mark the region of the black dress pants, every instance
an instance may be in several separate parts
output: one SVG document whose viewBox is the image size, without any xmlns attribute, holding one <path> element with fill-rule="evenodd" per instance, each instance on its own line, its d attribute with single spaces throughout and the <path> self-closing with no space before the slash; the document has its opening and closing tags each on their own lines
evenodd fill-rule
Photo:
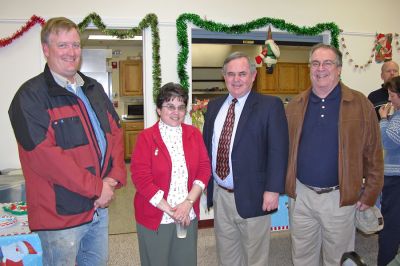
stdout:
<svg viewBox="0 0 400 266">
<path fill-rule="evenodd" d="M 379 241 L 378 264 L 380 266 L 386 266 L 396 255 L 398 251 L 400 243 L 400 176 L 384 176 L 384 186 L 382 191 L 381 210 L 384 220 L 384 227 L 379 234 Z"/>
</svg>

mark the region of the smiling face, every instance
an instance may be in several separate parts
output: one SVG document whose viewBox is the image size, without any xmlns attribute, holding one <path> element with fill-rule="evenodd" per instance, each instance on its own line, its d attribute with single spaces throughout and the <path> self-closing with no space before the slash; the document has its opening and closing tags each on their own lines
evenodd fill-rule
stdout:
<svg viewBox="0 0 400 266">
<path fill-rule="evenodd" d="M 233 59 L 233 60 L 226 64 L 224 77 L 227 88 L 230 94 L 235 98 L 239 98 L 243 96 L 251 90 L 254 81 L 256 76 L 256 72 L 252 73 L 250 71 L 250 66 L 248 60 L 244 57 Z"/>
<path fill-rule="evenodd" d="M 176 97 L 174 97 L 169 101 L 162 104 L 161 108 L 157 108 L 157 112 L 163 122 L 169 126 L 175 127 L 181 125 L 185 117 L 186 111 L 186 106 L 184 102 L 180 98 Z"/>
<path fill-rule="evenodd" d="M 47 60 L 48 65 L 51 70 L 60 75 L 66 78 L 74 84 L 74 80 L 73 78 L 80 66 L 81 55 L 80 38 L 79 34 L 75 28 L 68 30 L 59 30 L 58 32 L 54 32 L 50 33 L 47 43 L 43 43 L 42 46 L 43 52 Z"/>
<path fill-rule="evenodd" d="M 326 94 L 333 90 L 340 80 L 341 66 L 337 66 L 336 58 L 336 54 L 332 50 L 325 48 L 320 48 L 315 50 L 310 59 L 310 76 L 312 84 L 313 89 L 316 94 Z"/>
</svg>

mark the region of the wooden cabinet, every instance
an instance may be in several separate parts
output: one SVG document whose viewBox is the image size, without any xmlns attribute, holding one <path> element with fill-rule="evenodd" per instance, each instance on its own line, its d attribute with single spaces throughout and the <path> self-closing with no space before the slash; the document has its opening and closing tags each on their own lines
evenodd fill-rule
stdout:
<svg viewBox="0 0 400 266">
<path fill-rule="evenodd" d="M 308 64 L 300 64 L 298 65 L 299 81 L 299 85 L 298 89 L 300 93 L 301 92 L 311 87 L 310 72 L 310 70 Z"/>
<path fill-rule="evenodd" d="M 119 73 L 119 84 L 120 96 L 143 96 L 142 67 L 142 60 L 122 60 L 118 62 L 120 66 Z"/>
<path fill-rule="evenodd" d="M 257 68 L 256 86 L 256 91 L 265 94 L 296 94 L 308 88 L 310 85 L 309 68 L 307 63 L 279 63 L 274 66 L 274 70 L 272 74 L 267 74 L 265 66 Z"/>
<path fill-rule="evenodd" d="M 266 68 L 264 67 L 257 68 L 256 85 L 256 89 L 259 93 L 266 94 L 273 94 L 278 93 L 278 79 L 277 81 L 278 73 L 279 69 L 275 66 L 274 67 L 273 74 L 267 74 Z"/>
<path fill-rule="evenodd" d="M 125 160 L 129 160 L 131 157 L 132 152 L 135 146 L 138 133 L 143 130 L 144 126 L 144 125 L 143 121 L 133 121 L 135 122 L 127 121 L 123 121 L 122 124 L 124 136 L 124 154 Z"/>
<path fill-rule="evenodd" d="M 282 63 L 278 65 L 279 71 L 277 72 L 278 80 L 278 89 L 280 93 L 287 94 L 293 94 L 298 93 L 299 79 L 298 67 L 297 64 L 291 63 Z"/>
</svg>

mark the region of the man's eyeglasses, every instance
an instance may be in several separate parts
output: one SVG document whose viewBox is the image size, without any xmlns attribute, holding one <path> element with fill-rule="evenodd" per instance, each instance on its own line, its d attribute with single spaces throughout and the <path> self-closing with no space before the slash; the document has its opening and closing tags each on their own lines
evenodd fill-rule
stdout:
<svg viewBox="0 0 400 266">
<path fill-rule="evenodd" d="M 168 110 L 172 112 L 176 110 L 178 110 L 180 112 L 186 112 L 186 105 L 181 105 L 176 107 L 176 106 L 169 104 L 161 106 L 164 107 L 168 109 Z"/>
<path fill-rule="evenodd" d="M 320 67 L 321 66 L 326 69 L 329 69 L 336 65 L 336 63 L 334 61 L 330 60 L 326 60 L 322 62 L 318 61 L 313 61 L 310 63 L 310 67 L 314 69 L 316 69 Z"/>
</svg>

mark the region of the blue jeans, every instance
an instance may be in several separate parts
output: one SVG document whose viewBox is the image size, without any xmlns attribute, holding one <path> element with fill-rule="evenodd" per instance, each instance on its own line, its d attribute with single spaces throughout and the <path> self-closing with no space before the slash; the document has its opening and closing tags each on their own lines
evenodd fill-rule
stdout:
<svg viewBox="0 0 400 266">
<path fill-rule="evenodd" d="M 43 266 L 72 266 L 76 265 L 83 266 L 87 265 L 88 266 L 106 266 L 108 258 L 108 209 L 98 209 L 94 214 L 92 222 L 76 227 L 67 229 L 50 231 L 39 231 L 37 232 L 41 241 L 43 252 Z"/>
<path fill-rule="evenodd" d="M 395 257 L 398 252 L 400 245 L 400 176 L 388 176 L 384 175 L 384 186 L 382 192 L 382 201 L 381 210 L 383 217 L 384 221 L 384 225 L 383 229 L 379 233 L 379 238 L 378 265 L 383 266 L 387 265 Z"/>
</svg>

